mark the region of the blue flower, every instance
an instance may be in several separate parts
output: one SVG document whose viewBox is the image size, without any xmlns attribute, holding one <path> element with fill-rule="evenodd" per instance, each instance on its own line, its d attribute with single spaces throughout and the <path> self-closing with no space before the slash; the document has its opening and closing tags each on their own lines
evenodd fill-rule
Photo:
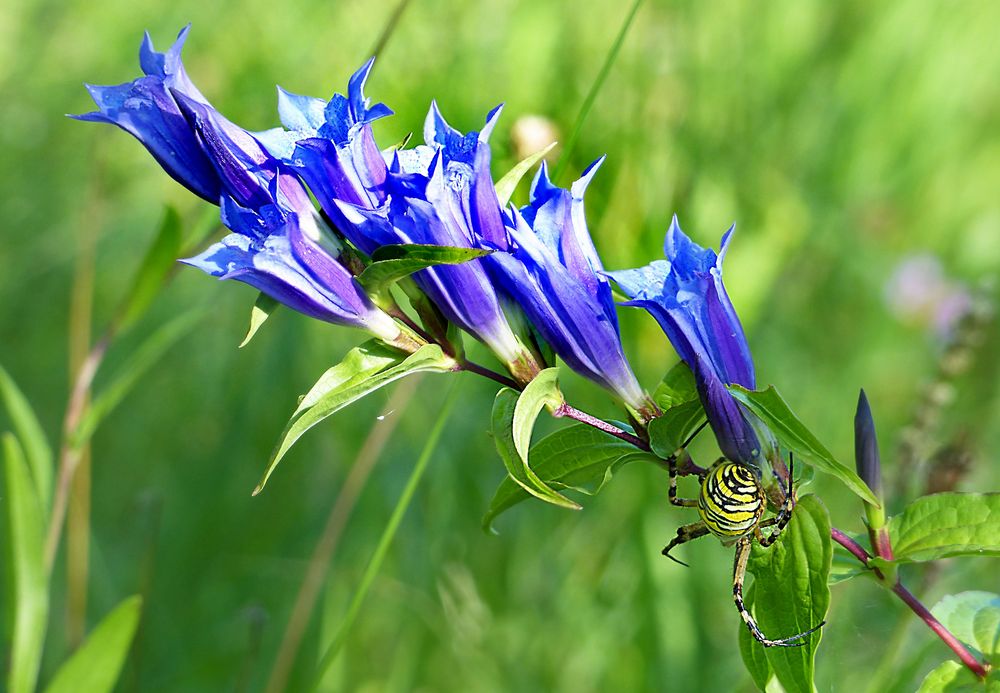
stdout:
<svg viewBox="0 0 1000 693">
<path fill-rule="evenodd" d="M 544 162 L 532 186 L 529 205 L 518 211 L 512 208 L 508 251 L 494 253 L 485 259 L 498 282 L 524 310 L 530 321 L 558 355 L 575 371 L 611 390 L 635 411 L 651 408 L 651 403 L 636 379 L 623 352 L 614 302 L 609 282 L 601 273 L 603 268 L 590 236 L 584 216 L 584 193 L 603 158 L 592 164 L 568 191 L 551 184 Z"/>
<path fill-rule="evenodd" d="M 750 389 L 756 388 L 754 366 L 744 332 L 722 282 L 722 263 L 733 229 L 729 229 L 723 237 L 718 256 L 713 250 L 700 247 L 685 235 L 674 217 L 666 235 L 664 246 L 666 260 L 659 260 L 641 268 L 608 273 L 632 300 L 622 305 L 644 307 L 658 322 L 679 355 L 691 368 L 695 375 L 701 400 L 723 454 L 731 460 L 759 466 L 762 437 L 770 453 L 773 442 L 762 422 L 747 411 L 731 396 L 725 386 L 734 383 Z"/>
<path fill-rule="evenodd" d="M 388 170 L 386 161 L 374 140 L 370 123 L 393 112 L 382 103 L 372 105 L 364 95 L 364 86 L 374 63 L 373 57 L 349 79 L 347 96 L 336 94 L 328 101 L 294 94 L 279 88 L 278 110 L 283 127 L 256 134 L 270 153 L 293 169 L 313 192 L 324 211 L 336 227 L 360 249 L 369 253 L 374 249 L 340 210 L 339 202 L 370 209 L 380 206 L 385 200 L 384 185 Z"/>
<path fill-rule="evenodd" d="M 241 206 L 232 198 L 227 196 L 222 202 L 222 221 L 234 232 L 199 255 L 181 261 L 222 279 L 235 279 L 251 285 L 280 302 L 308 316 L 336 324 L 362 328 L 391 344 L 400 337 L 400 328 L 386 313 L 374 306 L 358 282 L 327 247 L 332 236 L 322 230 L 314 214 L 290 212 L 277 204 L 268 204 L 255 211 Z"/>
<path fill-rule="evenodd" d="M 168 54 L 155 53 L 147 33 L 139 57 L 145 77 L 117 87 L 90 87 L 91 92 L 102 111 L 78 117 L 117 124 L 137 137 L 170 174 L 194 192 L 222 208 L 222 222 L 234 232 L 198 256 L 182 261 L 217 277 L 242 281 L 300 312 L 325 321 L 365 329 L 388 343 L 401 344 L 407 340 L 394 320 L 371 302 L 356 279 L 338 259 L 343 247 L 319 217 L 304 187 L 282 162 L 270 154 L 257 137 L 223 117 L 190 81 L 179 58 L 188 27 L 184 28 Z"/>
<path fill-rule="evenodd" d="M 145 76 L 124 84 L 112 86 L 87 85 L 87 89 L 98 107 L 98 111 L 72 117 L 79 120 L 110 123 L 118 126 L 138 139 L 161 165 L 168 174 L 197 195 L 216 204 L 220 194 L 220 181 L 212 164 L 175 100 L 174 94 L 182 94 L 194 102 L 206 103 L 205 98 L 188 78 L 181 60 L 181 50 L 190 29 L 189 25 L 180 31 L 176 41 L 167 53 L 157 53 L 147 32 L 140 49 L 140 64 Z"/>
<path fill-rule="evenodd" d="M 334 200 L 354 233 L 345 230 L 345 235 L 362 250 L 369 253 L 382 245 L 408 243 L 492 249 L 491 239 L 502 240 L 503 230 L 500 208 L 489 172 L 490 155 L 488 137 L 499 114 L 499 108 L 491 112 L 483 131 L 462 134 L 447 125 L 434 104 L 425 124 L 426 145 L 408 151 L 395 153 L 384 183 L 385 202 L 376 208 Z M 447 319 L 486 344 L 508 366 L 529 378 L 538 365 L 510 326 L 497 293 L 480 259 L 456 265 L 440 265 L 417 272 L 413 278 Z"/>
</svg>

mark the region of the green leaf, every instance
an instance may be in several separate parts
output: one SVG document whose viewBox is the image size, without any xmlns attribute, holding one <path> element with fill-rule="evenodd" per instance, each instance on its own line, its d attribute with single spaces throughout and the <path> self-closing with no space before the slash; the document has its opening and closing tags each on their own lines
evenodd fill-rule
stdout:
<svg viewBox="0 0 1000 693">
<path fill-rule="evenodd" d="M 12 567 L 14 617 L 7 686 L 10 693 L 32 693 L 35 689 L 45 636 L 49 604 L 47 579 L 43 556 L 44 534 L 44 518 L 27 462 L 17 439 L 11 433 L 5 433 L 2 438 L 4 458 L 6 494 L 2 504 L 7 510 L 7 559 Z"/>
<path fill-rule="evenodd" d="M 565 508 L 580 509 L 579 505 L 554 490 L 540 478 L 530 466 L 528 457 L 531 435 L 536 418 L 545 406 L 556 407 L 563 401 L 556 382 L 558 368 L 549 368 L 540 372 L 520 394 L 506 387 L 498 393 L 494 403 L 492 418 L 492 429 L 496 448 L 504 463 L 510 477 L 528 493 L 542 500 Z"/>
<path fill-rule="evenodd" d="M 28 400 L 5 369 L 0 365 L 0 397 L 7 411 L 11 425 L 18 438 L 23 450 L 43 512 L 47 510 L 51 502 L 52 492 L 54 461 L 53 454 L 41 425 Z"/>
<path fill-rule="evenodd" d="M 853 556 L 837 544 L 834 549 L 829 580 L 829 584 L 832 585 L 847 581 L 862 575 L 873 575 L 872 571 L 864 566 Z"/>
<path fill-rule="evenodd" d="M 530 448 L 529 457 L 532 471 L 549 487 L 569 488 L 591 496 L 597 494 L 617 470 L 626 463 L 643 458 L 653 460 L 652 456 L 640 451 L 628 443 L 585 424 L 575 424 L 559 430 L 541 439 Z M 531 497 L 529 493 L 511 477 L 507 475 L 498 487 L 483 520 L 483 530 L 491 530 L 493 520 L 506 510 Z"/>
<path fill-rule="evenodd" d="M 793 413 L 773 386 L 769 386 L 766 390 L 756 391 L 748 390 L 738 385 L 731 385 L 727 387 L 735 398 L 743 404 L 772 430 L 782 444 L 796 454 L 796 460 L 800 459 L 814 466 L 819 470 L 837 477 L 856 494 L 867 502 L 877 506 L 882 505 L 868 487 L 853 470 L 837 461 L 833 456 Z"/>
<path fill-rule="evenodd" d="M 694 401 L 700 401 L 693 373 L 686 363 L 681 361 L 671 368 L 665 375 L 653 394 L 653 399 L 661 409 L 666 410 L 679 405 Z"/>
<path fill-rule="evenodd" d="M 107 384 L 94 398 L 70 439 L 72 445 L 79 447 L 88 441 L 105 417 L 116 408 L 149 369 L 159 361 L 173 345 L 192 330 L 205 313 L 199 311 L 191 311 L 175 318 L 161 327 L 142 343 L 108 380 Z"/>
<path fill-rule="evenodd" d="M 373 262 L 357 277 L 360 283 L 373 298 L 384 294 L 392 284 L 418 271 L 434 265 L 447 264 L 460 264 L 490 254 L 489 250 L 470 248 L 412 244 L 382 246 L 375 251 L 372 257 Z"/>
<path fill-rule="evenodd" d="M 246 335 L 243 341 L 239 344 L 238 348 L 242 348 L 248 344 L 263 324 L 270 316 L 273 312 L 279 308 L 281 304 L 275 299 L 261 292 L 257 298 L 251 312 L 250 324 Z"/>
<path fill-rule="evenodd" d="M 506 207 L 518 184 L 525 174 L 540 161 L 556 146 L 557 142 L 553 142 L 545 148 L 528 156 L 516 165 L 496 183 L 495 189 L 501 208 Z"/>
<path fill-rule="evenodd" d="M 436 345 L 426 345 L 408 356 L 386 346 L 375 339 L 351 350 L 339 364 L 326 371 L 303 398 L 284 429 L 274 450 L 261 480 L 252 495 L 260 494 L 276 467 L 294 444 L 306 431 L 335 413 L 367 395 L 405 376 L 420 372 L 449 372 L 456 363 Z"/>
<path fill-rule="evenodd" d="M 959 639 L 977 649 L 988 659 L 1000 655 L 1000 595 L 982 591 L 968 591 L 953 595 L 947 595 L 932 608 L 933 615 Z"/>
<path fill-rule="evenodd" d="M 60 668 L 45 693 L 74 693 L 81 690 L 90 693 L 110 693 L 114 688 L 126 659 L 139 622 L 142 601 L 140 596 L 134 595 L 125 599 L 102 620 L 80 647 Z"/>
<path fill-rule="evenodd" d="M 760 647 L 741 619 L 738 628 L 738 640 L 741 654 L 744 664 L 754 683 L 760 691 L 765 691 L 768 683 L 773 677 L 773 671 L 767 659 L 764 648 Z M 755 595 L 756 589 L 752 583 L 745 591 L 744 598 L 745 607 L 754 614 Z"/>
<path fill-rule="evenodd" d="M 992 675 L 984 682 L 980 680 L 967 668 L 958 662 L 950 660 L 943 663 L 929 673 L 921 684 L 918 693 L 1000 693 L 1000 683 Z"/>
<path fill-rule="evenodd" d="M 700 401 L 696 400 L 676 405 L 665 410 L 663 414 L 650 422 L 647 429 L 650 437 L 650 445 L 654 453 L 658 456 L 665 459 L 674 454 L 684 443 L 688 438 L 705 420 L 705 413 Z"/>
<path fill-rule="evenodd" d="M 907 506 L 902 513 L 890 519 L 889 530 L 896 562 L 923 562 L 951 556 L 983 555 L 1000 556 L 1000 493 L 940 493 L 919 498 Z"/>
<path fill-rule="evenodd" d="M 788 637 L 808 630 L 825 619 L 830 599 L 828 583 L 832 556 L 829 513 L 815 495 L 806 495 L 799 499 L 788 525 L 777 542 L 766 550 L 755 543 L 748 569 L 755 577 L 755 614 L 758 624 L 766 636 L 774 639 Z M 807 637 L 803 646 L 763 648 L 756 640 L 752 646 L 763 651 L 778 680 L 789 693 L 812 693 L 816 650 L 821 637 L 821 630 Z"/>
<path fill-rule="evenodd" d="M 133 325 L 146 311 L 160 290 L 180 254 L 183 241 L 181 218 L 175 209 L 168 206 L 154 241 L 147 251 L 120 312 L 120 328 L 123 332 Z"/>
</svg>

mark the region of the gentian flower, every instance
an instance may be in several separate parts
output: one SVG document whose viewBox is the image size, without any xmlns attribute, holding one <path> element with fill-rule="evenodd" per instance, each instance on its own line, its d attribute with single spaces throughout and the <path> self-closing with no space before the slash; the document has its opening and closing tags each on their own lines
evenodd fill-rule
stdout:
<svg viewBox="0 0 1000 693">
<path fill-rule="evenodd" d="M 180 51 L 189 28 L 185 28 L 168 54 L 154 53 L 148 33 L 139 56 L 146 76 L 120 87 L 90 88 L 102 111 L 80 118 L 116 123 L 137 137 L 172 176 L 203 197 L 222 207 L 222 222 L 234 232 L 198 256 L 182 261 L 223 279 L 235 279 L 248 283 L 275 299 L 313 318 L 363 328 L 386 342 L 406 349 L 414 345 L 391 317 L 373 304 L 355 278 L 337 259 L 344 248 L 319 217 L 300 181 L 266 150 L 255 136 L 221 116 L 190 81 L 180 61 Z"/>
<path fill-rule="evenodd" d="M 188 77 L 181 60 L 181 51 L 190 28 L 189 24 L 180 32 L 176 41 L 167 53 L 157 53 L 147 32 L 140 48 L 140 64 L 145 76 L 123 84 L 112 86 L 87 85 L 87 89 L 98 107 L 98 111 L 70 117 L 80 120 L 111 123 L 130 133 L 142 143 L 169 175 L 196 194 L 210 202 L 217 203 L 220 195 L 220 183 L 215 169 L 177 104 L 174 93 L 182 94 L 195 102 L 208 103 Z"/>
<path fill-rule="evenodd" d="M 551 183 L 544 161 L 532 185 L 529 204 L 520 210 L 511 209 L 508 252 L 496 252 L 484 259 L 499 284 L 524 310 L 530 321 L 558 355 L 575 371 L 614 392 L 633 410 L 651 412 L 654 407 L 636 379 L 623 352 L 612 291 L 589 233 L 584 214 L 584 193 L 604 158 L 594 162 L 567 191 Z"/>
<path fill-rule="evenodd" d="M 722 282 L 722 262 L 734 228 L 730 228 L 723 237 L 718 255 L 713 250 L 700 247 L 685 235 L 674 217 L 667 232 L 664 245 L 666 260 L 658 260 L 645 267 L 608 273 L 631 300 L 622 305 L 643 307 L 656 319 L 681 358 L 694 372 L 701 400 L 722 452 L 730 460 L 760 467 L 760 457 L 770 457 L 775 444 L 770 433 L 759 420 L 732 397 L 726 388 L 726 384 L 737 384 L 752 390 L 756 386 L 753 362 L 744 332 Z"/>
<path fill-rule="evenodd" d="M 374 248 L 343 215 L 338 202 L 344 202 L 368 209 L 380 206 L 385 200 L 384 184 L 387 174 L 387 164 L 374 139 L 370 123 L 393 112 L 381 102 L 372 106 L 364 94 L 364 86 L 375 61 L 373 57 L 349 79 L 347 96 L 336 94 L 328 101 L 294 94 L 279 88 L 278 111 L 284 127 L 258 133 L 257 137 L 272 156 L 283 161 L 294 170 L 312 191 L 335 226 L 360 249 L 370 254 Z"/>
<path fill-rule="evenodd" d="M 492 242 L 504 239 L 500 208 L 489 172 L 490 156 L 488 138 L 499 114 L 499 108 L 491 112 L 483 131 L 463 134 L 450 127 L 433 104 L 425 125 L 425 145 L 409 151 L 394 153 L 384 184 L 385 202 L 375 208 L 334 200 L 348 224 L 344 234 L 362 250 L 369 253 L 381 245 L 408 243 L 492 249 Z M 538 360 L 515 335 L 506 317 L 499 297 L 481 260 L 477 259 L 462 264 L 433 266 L 414 274 L 414 280 L 448 319 L 486 344 L 522 380 L 530 379 L 538 369 Z"/>
<path fill-rule="evenodd" d="M 265 205 L 257 211 L 240 206 L 232 197 L 225 197 L 222 204 L 222 219 L 225 225 L 234 231 L 199 255 L 181 261 L 222 279 L 235 279 L 251 285 L 280 302 L 306 315 L 332 323 L 363 328 L 388 343 L 399 342 L 402 331 L 392 318 L 373 305 L 356 278 L 320 244 L 324 235 L 315 214 L 290 212 L 277 204 Z"/>
</svg>

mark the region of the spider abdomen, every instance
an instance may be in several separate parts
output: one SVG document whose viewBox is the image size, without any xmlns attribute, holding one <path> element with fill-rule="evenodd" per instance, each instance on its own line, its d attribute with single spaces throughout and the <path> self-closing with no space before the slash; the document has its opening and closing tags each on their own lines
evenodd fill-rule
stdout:
<svg viewBox="0 0 1000 693">
<path fill-rule="evenodd" d="M 765 497 L 761 486 L 753 470 L 743 465 L 720 459 L 707 473 L 701 485 L 698 501 L 698 507 L 702 520 L 711 532 L 719 537 L 739 537 L 751 532 L 757 525 L 765 509 Z"/>
</svg>

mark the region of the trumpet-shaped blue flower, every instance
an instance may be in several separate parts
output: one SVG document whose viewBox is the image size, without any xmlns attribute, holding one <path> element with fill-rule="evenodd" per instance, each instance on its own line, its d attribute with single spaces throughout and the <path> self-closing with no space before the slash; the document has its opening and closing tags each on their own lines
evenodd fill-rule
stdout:
<svg viewBox="0 0 1000 693">
<path fill-rule="evenodd" d="M 614 302 L 609 282 L 601 273 L 603 268 L 588 231 L 584 214 L 584 193 L 603 158 L 592 164 L 568 191 L 550 182 L 544 162 L 532 185 L 529 204 L 519 211 L 512 209 L 508 251 L 495 253 L 484 259 L 501 286 L 524 310 L 530 321 L 558 355 L 574 370 L 611 390 L 636 411 L 649 407 L 650 403 L 634 375 L 623 352 Z"/>
<path fill-rule="evenodd" d="M 400 336 L 400 329 L 391 318 L 372 303 L 357 280 L 323 244 L 330 237 L 322 231 L 315 214 L 308 211 L 297 213 L 286 210 L 277 204 L 268 204 L 256 210 L 240 206 L 232 197 L 226 197 L 222 204 L 222 220 L 233 232 L 199 255 L 182 261 L 221 279 L 235 279 L 251 285 L 280 302 L 306 315 L 332 323 L 362 328 L 391 343 Z M 298 185 L 293 179 L 287 185 Z"/>
<path fill-rule="evenodd" d="M 396 322 L 371 302 L 355 278 L 337 259 L 342 249 L 318 216 L 306 191 L 295 176 L 266 150 L 258 138 L 221 116 L 190 81 L 179 58 L 189 28 L 185 28 L 168 54 L 156 53 L 147 34 L 140 53 L 140 63 L 147 76 L 118 87 L 90 88 L 102 111 L 79 118 L 115 123 L 136 136 L 172 176 L 203 197 L 222 207 L 222 221 L 233 233 L 186 263 L 221 278 L 242 280 L 296 310 L 324 321 L 364 328 L 390 344 L 402 334 Z"/>
<path fill-rule="evenodd" d="M 387 174 L 387 164 L 374 139 L 370 123 L 393 112 L 382 103 L 372 105 L 364 95 L 364 86 L 374 63 L 373 57 L 349 79 L 347 96 L 336 94 L 328 101 L 294 94 L 279 88 L 279 116 L 284 127 L 256 134 L 271 154 L 291 167 L 310 188 L 335 226 L 359 248 L 370 253 L 373 248 L 347 219 L 339 207 L 342 202 L 369 209 L 379 206 L 385 201 L 384 185 Z"/>
<path fill-rule="evenodd" d="M 174 94 L 182 94 L 194 102 L 207 103 L 204 97 L 187 76 L 181 58 L 181 50 L 190 29 L 189 25 L 180 31 L 176 41 L 167 53 L 157 53 L 147 32 L 140 49 L 140 64 L 145 76 L 123 84 L 111 86 L 87 85 L 87 89 L 98 107 L 98 111 L 72 117 L 79 120 L 110 123 L 118 126 L 138 139 L 156 159 L 168 174 L 197 195 L 216 204 L 221 190 L 218 175 L 197 137 L 184 116 Z"/>
<path fill-rule="evenodd" d="M 731 460 L 759 466 L 762 436 L 768 445 L 772 444 L 762 424 L 729 394 L 726 384 L 738 384 L 751 389 L 755 387 L 754 366 L 744 332 L 722 283 L 722 262 L 734 228 L 729 229 L 723 237 L 718 255 L 713 250 L 700 247 L 685 235 L 674 217 L 666 235 L 664 246 L 666 260 L 659 260 L 641 268 L 608 273 L 632 300 L 622 305 L 644 307 L 657 321 L 680 356 L 694 371 L 701 400 L 722 452 Z"/>
<path fill-rule="evenodd" d="M 447 125 L 434 104 L 425 124 L 426 145 L 407 152 L 396 152 L 384 183 L 385 202 L 374 208 L 334 200 L 349 224 L 344 234 L 362 250 L 369 253 L 381 245 L 410 243 L 473 248 L 492 248 L 491 240 L 503 240 L 500 208 L 489 172 L 490 157 L 488 139 L 500 110 L 491 111 L 483 131 L 463 134 Z M 520 363 L 529 356 L 509 325 L 499 297 L 480 259 L 456 265 L 440 265 L 417 272 L 413 279 L 449 320 L 488 345 L 501 360 L 508 364 Z"/>
</svg>

